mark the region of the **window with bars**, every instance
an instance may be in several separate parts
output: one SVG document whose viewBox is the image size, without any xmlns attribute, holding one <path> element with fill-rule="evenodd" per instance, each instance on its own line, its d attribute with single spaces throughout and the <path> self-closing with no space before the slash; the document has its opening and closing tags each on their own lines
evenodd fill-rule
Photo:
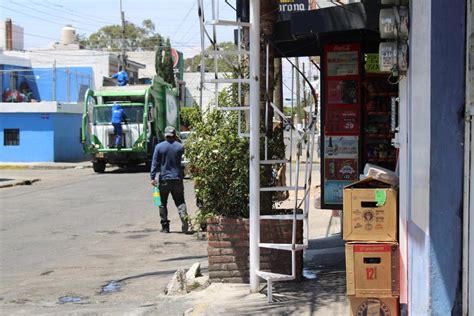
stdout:
<svg viewBox="0 0 474 316">
<path fill-rule="evenodd" d="M 4 129 L 4 146 L 19 146 L 20 140 L 20 130 L 18 129 Z"/>
</svg>

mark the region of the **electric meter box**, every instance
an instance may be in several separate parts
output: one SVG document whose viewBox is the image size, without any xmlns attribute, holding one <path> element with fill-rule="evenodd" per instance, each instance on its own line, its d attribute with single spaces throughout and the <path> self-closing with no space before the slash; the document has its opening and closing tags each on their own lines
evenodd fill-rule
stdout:
<svg viewBox="0 0 474 316">
<path fill-rule="evenodd" d="M 408 39 L 409 31 L 409 12 L 407 7 L 392 7 L 394 8 L 381 9 L 380 12 L 379 23 L 379 27 L 380 35 L 382 39 Z"/>
<path fill-rule="evenodd" d="M 346 244 L 345 249 L 346 261 L 347 295 L 350 297 L 366 297 L 370 298 L 377 297 L 398 297 L 400 292 L 399 275 L 399 248 L 397 243 L 369 243 L 351 242 Z"/>
<path fill-rule="evenodd" d="M 380 71 L 385 72 L 390 72 L 393 70 L 394 66 L 398 66 L 398 71 L 402 72 L 406 72 L 408 68 L 408 46 L 406 43 L 396 42 L 382 42 L 379 46 L 379 61 Z"/>
<path fill-rule="evenodd" d="M 351 316 L 369 315 L 372 316 L 399 316 L 399 300 L 396 298 L 358 298 L 352 297 L 348 299 L 350 302 Z"/>
<path fill-rule="evenodd" d="M 397 191 L 389 184 L 379 180 L 368 178 L 345 187 L 343 199 L 343 239 L 347 241 L 378 242 L 394 242 L 398 241 L 398 235 L 397 196 Z"/>
</svg>

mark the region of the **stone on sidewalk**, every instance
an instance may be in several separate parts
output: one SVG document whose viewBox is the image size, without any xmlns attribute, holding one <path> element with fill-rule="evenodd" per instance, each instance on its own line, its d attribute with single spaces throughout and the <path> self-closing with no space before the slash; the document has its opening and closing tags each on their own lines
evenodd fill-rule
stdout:
<svg viewBox="0 0 474 316">
<path fill-rule="evenodd" d="M 169 282 L 166 288 L 165 293 L 167 295 L 182 295 L 187 294 L 186 283 L 186 271 L 183 269 L 178 269 L 175 273 L 172 278 Z"/>
<path fill-rule="evenodd" d="M 186 280 L 189 281 L 190 281 L 197 277 L 201 276 L 200 267 L 200 263 L 196 261 L 186 273 Z"/>
</svg>

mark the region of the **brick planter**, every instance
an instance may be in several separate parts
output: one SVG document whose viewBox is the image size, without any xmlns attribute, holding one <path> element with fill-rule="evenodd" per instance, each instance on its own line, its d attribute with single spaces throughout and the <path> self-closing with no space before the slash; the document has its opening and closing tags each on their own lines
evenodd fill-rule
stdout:
<svg viewBox="0 0 474 316">
<path fill-rule="evenodd" d="M 233 219 L 221 217 L 216 217 L 208 220 L 207 224 L 208 240 L 209 276 L 211 282 L 236 283 L 249 283 L 249 219 Z M 260 237 L 262 243 L 291 243 L 292 231 L 292 220 L 261 220 Z M 260 248 L 260 270 L 286 274 L 291 274 L 291 251 Z M 296 251 L 296 279 L 301 281 L 303 266 L 303 251 Z M 297 221 L 297 243 L 302 243 L 303 229 L 302 221 Z"/>
</svg>

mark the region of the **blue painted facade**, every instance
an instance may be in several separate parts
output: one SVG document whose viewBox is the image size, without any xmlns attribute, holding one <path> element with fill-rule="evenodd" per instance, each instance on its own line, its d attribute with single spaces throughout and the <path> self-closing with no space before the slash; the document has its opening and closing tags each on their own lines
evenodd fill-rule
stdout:
<svg viewBox="0 0 474 316">
<path fill-rule="evenodd" d="M 37 81 L 33 73 L 32 68 L 28 67 L 13 65 L 0 65 L 2 89 L 2 95 L 7 89 L 16 90 L 20 90 L 20 86 L 23 82 L 27 83 L 32 93 L 32 97 L 37 100 L 40 100 L 40 94 L 37 87 L 36 83 Z M 12 76 L 13 72 L 17 77 L 16 84 L 12 87 Z"/>
<path fill-rule="evenodd" d="M 466 0 L 432 0 L 431 65 L 431 121 L 430 190 L 430 269 L 431 311 L 437 315 L 460 315 L 462 272 L 462 219 L 463 201 L 464 121 L 465 85 L 465 34 Z"/>
<path fill-rule="evenodd" d="M 82 146 L 79 141 L 80 137 L 81 114 L 71 113 L 1 113 L 0 118 L 0 161 L 5 162 L 62 162 L 81 161 L 87 159 L 82 150 Z M 19 146 L 4 146 L 4 129 L 11 129 L 20 129 L 20 141 Z"/>
<path fill-rule="evenodd" d="M 42 101 L 55 101 L 69 103 L 75 103 L 82 100 L 83 96 L 78 94 L 83 86 L 83 93 L 91 84 L 93 76 L 93 71 L 91 67 L 59 67 L 54 70 L 50 68 L 33 68 L 33 74 L 35 78 L 37 78 L 36 84 L 39 92 L 39 96 Z M 54 100 L 53 91 L 55 86 L 56 99 Z"/>
<path fill-rule="evenodd" d="M 32 93 L 32 98 L 38 101 L 55 101 L 67 103 L 71 103 L 82 102 L 83 94 L 87 88 L 91 86 L 93 75 L 93 69 L 90 67 L 59 67 L 55 69 L 51 68 L 37 68 L 21 67 L 13 65 L 0 65 L 0 69 L 2 74 L 2 93 L 7 89 L 20 90 L 21 83 L 27 83 L 29 88 Z M 14 73 L 17 78 L 15 87 L 10 86 L 12 82 L 11 78 Z"/>
</svg>

